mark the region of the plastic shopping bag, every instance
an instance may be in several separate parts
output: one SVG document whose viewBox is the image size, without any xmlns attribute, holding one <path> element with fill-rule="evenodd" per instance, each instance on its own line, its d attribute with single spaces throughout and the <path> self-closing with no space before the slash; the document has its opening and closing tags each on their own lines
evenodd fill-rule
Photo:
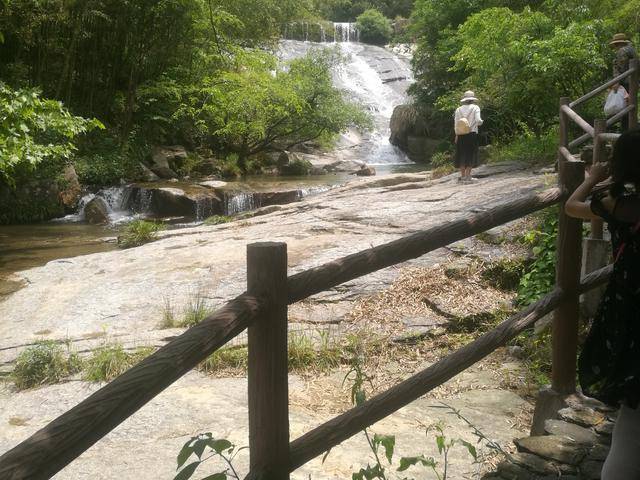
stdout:
<svg viewBox="0 0 640 480">
<path fill-rule="evenodd" d="M 616 90 L 610 90 L 605 103 L 604 108 L 604 112 L 607 117 L 610 117 L 615 115 L 625 108 L 626 104 L 626 99 L 627 93 L 625 89 L 620 85 Z"/>
</svg>

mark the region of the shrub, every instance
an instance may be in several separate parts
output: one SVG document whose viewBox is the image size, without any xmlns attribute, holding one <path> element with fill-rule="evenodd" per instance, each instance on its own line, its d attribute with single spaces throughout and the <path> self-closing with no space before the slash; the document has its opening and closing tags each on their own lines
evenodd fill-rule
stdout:
<svg viewBox="0 0 640 480">
<path fill-rule="evenodd" d="M 557 129 L 553 128 L 541 135 L 536 135 L 527 131 L 513 138 L 510 142 L 503 144 L 499 144 L 490 150 L 489 157 L 489 162 L 517 161 L 533 165 L 546 164 L 553 162 L 556 156 L 558 137 Z"/>
<path fill-rule="evenodd" d="M 239 164 L 239 156 L 236 154 L 229 154 L 219 165 L 219 174 L 224 178 L 235 178 L 241 176 L 242 170 Z"/>
<path fill-rule="evenodd" d="M 135 220 L 126 226 L 124 233 L 118 237 L 118 245 L 122 248 L 129 248 L 139 246 L 149 242 L 155 240 L 157 233 L 165 227 L 162 224 L 143 220 Z"/>
<path fill-rule="evenodd" d="M 488 284 L 498 289 L 508 291 L 514 291 L 518 289 L 523 275 L 527 267 L 527 262 L 522 259 L 502 259 L 491 264 L 482 271 L 481 276 Z"/>
<path fill-rule="evenodd" d="M 375 9 L 368 9 L 356 18 L 357 27 L 360 33 L 360 41 L 377 45 L 383 45 L 389 42 L 392 36 L 393 32 L 391 21 L 384 16 L 381 12 Z"/>
<path fill-rule="evenodd" d="M 103 346 L 93 352 L 89 359 L 86 360 L 83 378 L 86 380 L 96 382 L 109 381 L 125 372 L 127 370 L 138 363 L 153 352 L 153 349 L 149 347 L 142 347 L 131 353 L 125 351 L 121 344 Z"/>
<path fill-rule="evenodd" d="M 25 389 L 34 387 L 40 385 L 56 383 L 65 376 L 75 373 L 80 369 L 81 362 L 76 354 L 65 354 L 62 347 L 59 343 L 52 341 L 41 341 L 21 352 L 17 359 L 12 376 L 15 384 L 18 389 Z"/>
<path fill-rule="evenodd" d="M 536 301 L 553 289 L 555 280 L 556 249 L 558 208 L 554 207 L 546 210 L 541 214 L 538 228 L 525 234 L 523 242 L 532 248 L 534 259 L 520 280 L 516 302 L 520 306 L 525 306 Z"/>
</svg>

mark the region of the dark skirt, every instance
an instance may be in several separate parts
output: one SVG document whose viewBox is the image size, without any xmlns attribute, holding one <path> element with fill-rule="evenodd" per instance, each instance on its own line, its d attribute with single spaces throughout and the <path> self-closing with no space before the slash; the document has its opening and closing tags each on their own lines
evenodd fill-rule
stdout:
<svg viewBox="0 0 640 480">
<path fill-rule="evenodd" d="M 456 152 L 454 160 L 454 164 L 457 168 L 464 167 L 476 167 L 478 164 L 478 156 L 479 142 L 478 133 L 472 132 L 468 134 L 459 136 L 456 145 Z"/>
</svg>

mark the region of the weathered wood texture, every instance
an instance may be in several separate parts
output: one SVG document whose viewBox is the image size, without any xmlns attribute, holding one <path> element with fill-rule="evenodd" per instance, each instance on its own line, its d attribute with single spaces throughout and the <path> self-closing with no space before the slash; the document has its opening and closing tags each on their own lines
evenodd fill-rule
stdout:
<svg viewBox="0 0 640 480">
<path fill-rule="evenodd" d="M 593 127 L 576 112 L 567 105 L 563 105 L 561 108 L 564 113 L 587 133 L 593 136 L 594 132 Z"/>
<path fill-rule="evenodd" d="M 552 188 L 542 192 L 524 196 L 516 200 L 499 205 L 484 212 L 469 215 L 460 219 L 437 225 L 428 229 L 394 241 L 368 249 L 305 271 L 289 277 L 288 284 L 288 303 L 292 304 L 317 293 L 324 291 L 343 283 L 387 267 L 418 257 L 456 241 L 466 238 L 558 203 L 562 195 L 560 188 Z"/>
<path fill-rule="evenodd" d="M 287 467 L 289 463 L 288 373 L 287 330 L 288 323 L 287 286 L 287 245 L 283 243 L 256 243 L 247 246 L 247 293 L 259 298 L 265 298 L 270 306 L 248 329 L 248 388 L 250 467 L 252 474 L 262 476 L 271 480 L 284 480 L 289 478 Z"/>
<path fill-rule="evenodd" d="M 635 74 L 637 75 L 637 64 L 635 65 L 631 64 L 629 70 L 623 73 L 604 84 L 595 89 L 572 102 L 568 104 L 570 108 L 574 108 L 579 105 L 589 100 L 594 97 L 603 92 L 612 86 L 618 83 L 622 80 Z"/>
<path fill-rule="evenodd" d="M 33 480 L 50 478 L 166 388 L 219 348 L 243 331 L 260 313 L 261 300 L 245 294 L 238 297 L 197 325 L 193 327 L 53 421 L 23 442 L 0 457 L 0 478 L 4 480 L 28 479 Z"/>
<path fill-rule="evenodd" d="M 417 374 L 362 404 L 325 423 L 292 442 L 291 447 L 291 467 L 292 471 L 331 448 L 339 444 L 355 434 L 389 415 L 440 385 L 485 357 L 532 325 L 539 319 L 553 310 L 560 304 L 563 294 L 560 290 L 556 289 L 539 301 L 504 322 L 494 329 Z"/>
<path fill-rule="evenodd" d="M 552 389 L 560 394 L 571 393 L 575 391 L 576 362 L 579 314 L 579 302 L 578 287 L 580 283 L 581 256 L 582 242 L 582 220 L 570 217 L 564 212 L 564 200 L 560 208 L 557 245 L 556 284 L 566 295 L 554 313 L 552 333 Z M 560 178 L 561 186 L 568 195 L 574 191 L 584 179 L 584 162 L 560 162 Z"/>
<path fill-rule="evenodd" d="M 634 130 L 638 125 L 638 85 L 640 78 L 640 62 L 635 58 L 630 64 L 631 70 L 633 71 L 630 77 L 629 84 L 629 104 L 635 108 L 629 112 L 629 128 Z"/>
</svg>

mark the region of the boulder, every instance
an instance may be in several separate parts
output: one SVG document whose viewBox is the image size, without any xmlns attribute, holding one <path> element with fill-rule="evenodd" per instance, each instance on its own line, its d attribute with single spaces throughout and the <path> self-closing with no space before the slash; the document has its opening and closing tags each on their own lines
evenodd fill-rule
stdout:
<svg viewBox="0 0 640 480">
<path fill-rule="evenodd" d="M 418 162 L 428 162 L 447 136 L 452 126 L 443 125 L 440 112 L 421 112 L 413 105 L 400 105 L 395 108 L 390 121 L 390 143 L 398 147 L 406 153 L 411 160 Z"/>
<path fill-rule="evenodd" d="M 164 179 L 177 177 L 175 171 L 184 161 L 188 155 L 184 147 L 180 146 L 159 146 L 152 149 L 152 163 L 150 166 L 150 170 L 155 174 Z"/>
<path fill-rule="evenodd" d="M 302 193 L 298 190 L 289 190 L 291 191 L 268 192 L 264 192 L 255 194 L 258 198 L 260 206 L 281 205 L 290 203 L 298 201 L 302 198 Z"/>
<path fill-rule="evenodd" d="M 85 221 L 91 224 L 105 224 L 109 223 L 109 208 L 105 200 L 99 197 L 94 197 L 85 205 L 84 210 L 84 215 Z"/>
<path fill-rule="evenodd" d="M 201 219 L 214 215 L 220 215 L 224 213 L 224 203 L 223 198 L 216 189 L 206 186 L 186 184 L 178 182 L 172 182 L 168 184 L 138 184 L 130 186 L 126 193 L 126 201 L 124 207 L 136 213 L 144 213 L 159 217 L 188 217 Z"/>
<path fill-rule="evenodd" d="M 140 168 L 142 173 L 142 177 L 145 181 L 150 182 L 157 181 L 161 178 L 157 175 L 150 169 L 147 166 L 140 162 L 139 165 Z"/>
<path fill-rule="evenodd" d="M 359 176 L 374 176 L 376 175 L 376 171 L 374 167 L 364 164 L 362 165 L 361 165 L 360 169 L 353 173 L 356 175 Z"/>
<path fill-rule="evenodd" d="M 339 172 L 354 173 L 359 170 L 365 165 L 361 162 L 354 161 L 348 160 L 341 160 L 329 164 L 324 167 L 326 171 L 331 172 Z"/>
<path fill-rule="evenodd" d="M 70 164 L 65 166 L 63 173 L 63 187 L 59 194 L 60 196 L 60 200 L 64 206 L 66 212 L 75 212 L 82 194 L 82 189 L 77 174 L 73 165 Z"/>
</svg>

